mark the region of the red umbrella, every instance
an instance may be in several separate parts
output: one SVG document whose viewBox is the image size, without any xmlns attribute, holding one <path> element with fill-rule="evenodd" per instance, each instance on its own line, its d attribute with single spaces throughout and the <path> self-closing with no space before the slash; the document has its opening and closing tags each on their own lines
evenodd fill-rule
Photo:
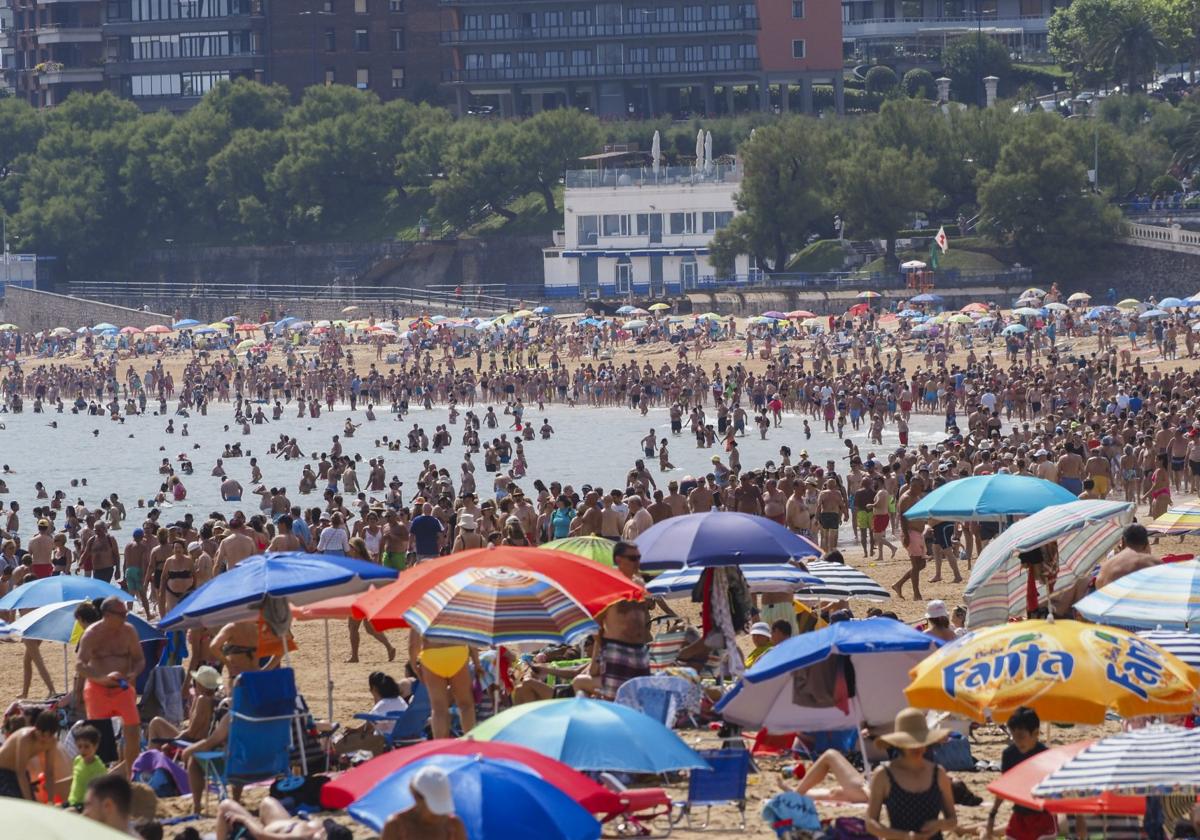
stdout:
<svg viewBox="0 0 1200 840">
<path fill-rule="evenodd" d="M 1095 741 L 1085 741 L 1052 748 L 1031 757 L 1002 775 L 988 786 L 988 791 L 999 797 L 1031 809 L 1066 814 L 1141 815 L 1145 814 L 1145 798 L 1138 796 L 1124 796 L 1107 792 L 1099 796 L 1083 799 L 1041 799 L 1033 796 L 1031 792 L 1036 785 L 1088 746 L 1092 745 Z"/>
<path fill-rule="evenodd" d="M 292 613 L 295 620 L 304 621 L 322 619 L 347 619 L 352 617 L 351 609 L 354 602 L 360 597 L 362 593 L 354 593 L 349 595 L 336 596 L 325 600 L 302 606 L 292 606 Z"/>
<path fill-rule="evenodd" d="M 624 810 L 620 795 L 605 788 L 567 765 L 522 746 L 496 741 L 475 741 L 467 739 L 439 739 L 424 742 L 383 754 L 341 775 L 325 785 L 320 792 L 322 805 L 331 810 L 344 809 L 393 773 L 414 762 L 436 754 L 467 755 L 482 755 L 487 758 L 514 761 L 529 767 L 545 780 L 561 790 L 590 812 L 596 814 L 613 814 Z"/>
<path fill-rule="evenodd" d="M 402 615 L 435 585 L 460 572 L 481 567 L 502 567 L 544 575 L 578 601 L 594 616 L 618 601 L 644 599 L 645 589 L 615 570 L 566 552 L 541 548 L 506 546 L 492 546 L 460 552 L 424 562 L 401 573 L 395 582 L 361 595 L 353 604 L 352 617 L 369 620 L 376 629 L 383 630 L 408 627 Z"/>
<path fill-rule="evenodd" d="M 863 303 L 859 303 L 852 306 L 848 309 L 848 314 L 852 316 L 856 316 L 864 314 L 869 311 L 870 305 L 864 301 Z"/>
</svg>

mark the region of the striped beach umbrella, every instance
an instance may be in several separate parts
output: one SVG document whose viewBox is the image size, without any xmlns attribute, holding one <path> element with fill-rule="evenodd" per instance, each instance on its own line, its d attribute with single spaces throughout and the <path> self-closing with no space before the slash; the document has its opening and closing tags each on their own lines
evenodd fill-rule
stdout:
<svg viewBox="0 0 1200 840">
<path fill-rule="evenodd" d="M 583 636 L 596 632 L 598 627 L 585 608 L 545 575 L 499 567 L 468 569 L 445 579 L 423 594 L 403 615 L 408 624 L 426 638 L 485 646 L 531 642 L 550 644 L 569 644 Z"/>
<path fill-rule="evenodd" d="M 611 567 L 616 566 L 613 557 L 615 545 L 613 541 L 603 537 L 591 535 L 582 535 L 554 540 L 543 544 L 539 548 L 543 549 L 563 551 Z"/>
<path fill-rule="evenodd" d="M 1131 629 L 1162 629 L 1185 630 L 1200 624 L 1200 561 L 1192 560 L 1178 563 L 1164 564 L 1142 569 L 1118 579 L 1090 594 L 1075 604 L 1074 608 L 1091 621 Z"/>
<path fill-rule="evenodd" d="M 1200 532 L 1200 499 L 1172 506 L 1163 514 L 1147 523 L 1146 528 L 1150 533 L 1162 535 L 1182 535 Z"/>
<path fill-rule="evenodd" d="M 1139 637 L 1146 639 L 1173 654 L 1186 664 L 1196 670 L 1200 671 L 1200 636 L 1193 633 L 1171 630 L 1151 630 L 1138 633 Z"/>
<path fill-rule="evenodd" d="M 1032 791 L 1035 796 L 1049 799 L 1090 797 L 1109 792 L 1146 796 L 1181 794 L 1193 795 L 1200 790 L 1200 731 L 1166 724 L 1156 724 L 1132 730 L 1096 742 L 1079 753 L 1041 781 Z"/>
<path fill-rule="evenodd" d="M 843 598 L 859 598 L 869 600 L 887 600 L 891 595 L 884 587 L 864 573 L 848 565 L 827 560 L 807 559 L 804 563 L 809 572 L 821 579 L 822 583 L 809 585 L 802 594 Z"/>
<path fill-rule="evenodd" d="M 752 593 L 772 592 L 792 592 L 811 585 L 825 586 L 823 579 L 791 564 L 772 564 L 768 565 L 747 565 L 741 569 Z M 704 570 L 700 568 L 686 568 L 679 570 L 663 572 L 647 585 L 647 593 L 666 598 L 675 598 L 689 595 L 697 584 Z"/>
<path fill-rule="evenodd" d="M 1020 562 L 1019 554 L 1053 542 L 1058 543 L 1059 569 L 1054 588 L 1061 590 L 1070 587 L 1081 577 L 1087 575 L 1119 540 L 1124 527 L 1132 521 L 1133 507 L 1130 503 L 1100 500 L 1078 500 L 1048 507 L 1014 524 L 987 545 L 972 569 L 964 594 L 968 610 L 967 625 L 972 628 L 1000 624 L 1025 613 L 1028 570 Z"/>
</svg>

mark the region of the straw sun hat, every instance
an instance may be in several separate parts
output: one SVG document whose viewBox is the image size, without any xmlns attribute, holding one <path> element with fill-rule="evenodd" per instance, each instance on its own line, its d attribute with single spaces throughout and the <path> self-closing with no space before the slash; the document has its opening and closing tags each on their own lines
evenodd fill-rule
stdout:
<svg viewBox="0 0 1200 840">
<path fill-rule="evenodd" d="M 914 749 L 931 746 L 947 738 L 951 731 L 941 728 L 929 728 L 925 714 L 921 710 L 909 707 L 896 714 L 893 733 L 879 736 L 877 740 L 900 749 Z"/>
</svg>

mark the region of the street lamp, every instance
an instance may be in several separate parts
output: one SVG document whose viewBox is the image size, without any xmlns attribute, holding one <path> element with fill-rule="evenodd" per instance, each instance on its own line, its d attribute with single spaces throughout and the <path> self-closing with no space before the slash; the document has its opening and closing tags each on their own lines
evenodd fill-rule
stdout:
<svg viewBox="0 0 1200 840">
<path fill-rule="evenodd" d="M 335 15 L 331 11 L 314 9 L 298 12 L 299 16 L 310 18 L 310 40 L 311 62 L 311 74 L 310 86 L 315 86 L 317 81 L 316 77 L 317 73 L 316 24 L 318 16 L 325 17 L 331 17 Z"/>
</svg>

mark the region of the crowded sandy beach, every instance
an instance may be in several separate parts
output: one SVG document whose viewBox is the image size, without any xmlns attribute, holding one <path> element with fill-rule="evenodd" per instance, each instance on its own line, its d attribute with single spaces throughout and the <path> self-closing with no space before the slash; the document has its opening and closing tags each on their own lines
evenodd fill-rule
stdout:
<svg viewBox="0 0 1200 840">
<path fill-rule="evenodd" d="M 0 697 L 6 708 L 0 752 L 0 796 L 39 802 L 140 837 L 496 837 L 699 836 L 701 822 L 761 837 L 1177 836 L 1200 819 L 1183 787 L 1200 758 L 1189 733 L 1200 676 L 1200 640 L 1191 643 L 1200 514 L 1200 378 L 1191 299 L 1097 301 L 1053 287 L 951 310 L 933 293 L 889 308 L 871 291 L 846 313 L 691 314 L 654 300 L 608 312 L 514 311 L 493 319 L 357 312 L 314 324 L 278 312 L 238 313 L 206 326 L 177 313 L 173 328 L 66 324 L 34 335 L 0 324 L 4 369 L 0 490 Z"/>
</svg>

